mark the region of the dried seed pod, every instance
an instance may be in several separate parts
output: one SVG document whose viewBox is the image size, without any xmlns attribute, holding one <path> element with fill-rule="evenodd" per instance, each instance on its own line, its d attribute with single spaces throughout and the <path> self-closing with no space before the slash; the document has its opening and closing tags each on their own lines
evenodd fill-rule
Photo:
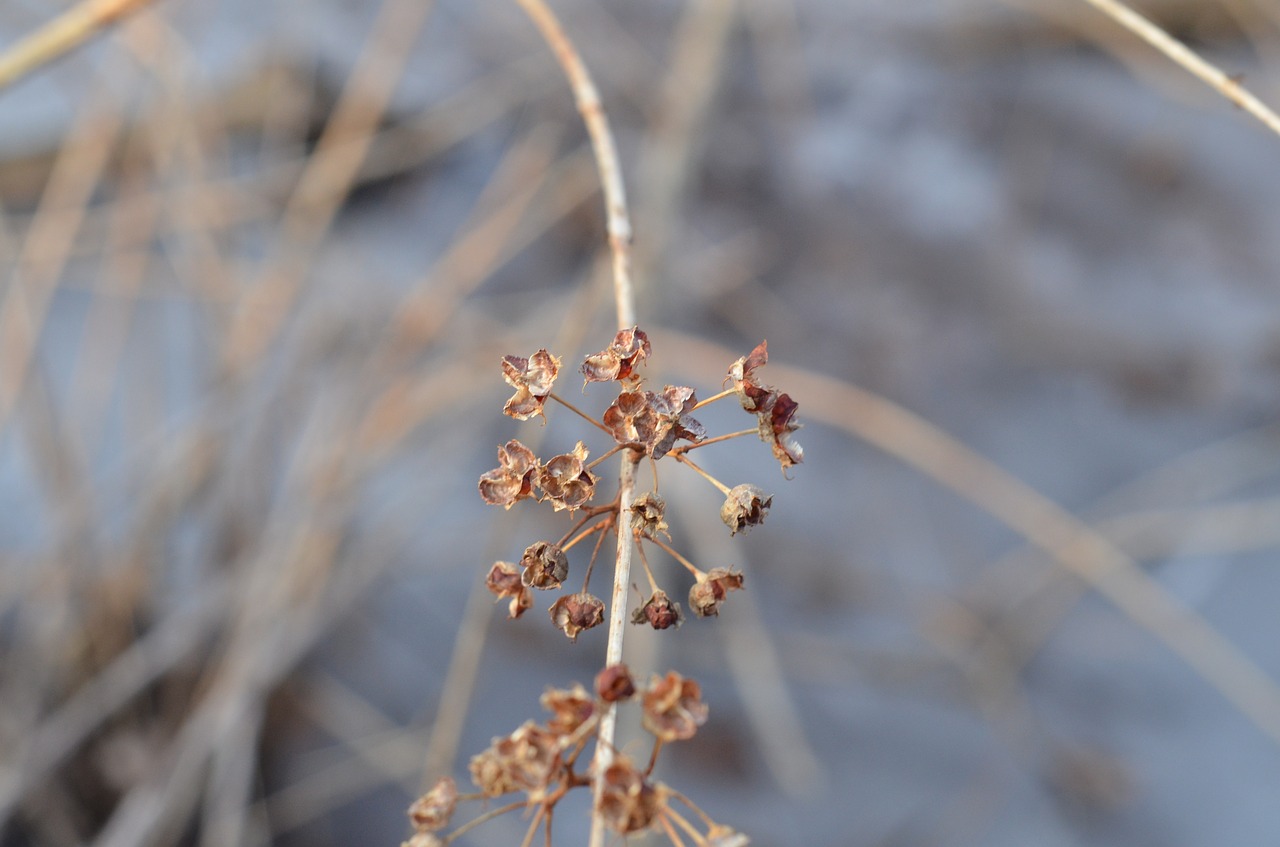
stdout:
<svg viewBox="0 0 1280 847">
<path fill-rule="evenodd" d="M 494 563 L 486 578 L 486 588 L 499 599 L 510 598 L 509 611 L 509 619 L 519 618 L 532 604 L 532 590 L 523 583 L 520 568 L 509 562 L 498 561 Z"/>
<path fill-rule="evenodd" d="M 638 380 L 638 376 L 634 372 L 634 367 L 649 357 L 651 350 L 646 334 L 637 327 L 619 331 L 608 348 L 600 352 L 587 357 L 581 367 L 581 371 L 584 376 L 584 388 L 587 383 L 620 380 Z"/>
<path fill-rule="evenodd" d="M 644 435 L 651 434 L 656 423 L 655 415 L 650 405 L 650 393 L 639 391 L 622 391 L 606 410 L 602 418 L 603 423 L 619 444 L 634 442 L 648 443 Z"/>
<path fill-rule="evenodd" d="M 560 767 L 558 735 L 529 720 L 509 736 L 493 739 L 491 746 L 471 759 L 470 770 L 474 784 L 489 798 L 519 790 L 533 794 L 544 789 Z"/>
<path fill-rule="evenodd" d="M 790 436 L 801 427 L 794 419 L 798 404 L 786 394 L 779 394 L 766 412 L 761 412 L 758 416 L 760 438 L 769 445 L 775 458 L 779 460 L 784 471 L 790 467 L 803 461 L 803 448 Z"/>
<path fill-rule="evenodd" d="M 524 585 L 543 590 L 559 588 L 568 573 L 568 558 L 559 547 L 547 541 L 540 541 L 526 548 L 520 562 L 522 570 L 522 581 Z"/>
<path fill-rule="evenodd" d="M 597 478 L 585 470 L 585 461 L 589 452 L 580 440 L 571 453 L 558 455 L 550 459 L 540 470 L 538 477 L 538 483 L 547 498 L 551 501 L 556 512 L 567 508 L 572 512 L 590 500 L 593 495 Z"/>
<path fill-rule="evenodd" d="M 446 776 L 437 781 L 431 789 L 416 800 L 409 808 L 408 814 L 415 829 L 420 832 L 431 832 L 440 830 L 447 826 L 458 802 L 458 792 L 456 783 L 452 777 Z"/>
<path fill-rule="evenodd" d="M 674 671 L 669 671 L 665 677 L 654 676 L 642 697 L 642 724 L 646 730 L 665 742 L 690 739 L 695 735 L 698 727 L 706 721 L 708 712 L 707 706 L 700 700 L 700 687 L 696 681 L 685 677 Z"/>
<path fill-rule="evenodd" d="M 519 420 L 527 420 L 536 414 L 545 417 L 543 410 L 545 399 L 549 395 L 560 368 L 560 360 L 545 349 L 540 349 L 530 357 L 505 356 L 502 361 L 503 379 L 517 391 L 504 405 L 504 413 Z"/>
<path fill-rule="evenodd" d="M 762 523 L 771 505 L 772 497 L 756 486 L 748 484 L 742 484 L 731 489 L 720 511 L 721 520 L 731 529 L 731 535 Z"/>
<path fill-rule="evenodd" d="M 750 354 L 735 361 L 729 368 L 728 377 L 733 382 L 735 391 L 744 410 L 754 413 L 772 404 L 770 397 L 774 392 L 756 381 L 754 371 L 768 362 L 767 341 L 762 341 Z"/>
<path fill-rule="evenodd" d="M 730 591 L 742 589 L 743 577 L 741 573 L 736 573 L 724 568 L 715 568 L 710 571 L 691 588 L 689 596 L 690 606 L 699 617 L 717 616 L 720 605 Z"/>
<path fill-rule="evenodd" d="M 539 465 L 536 454 L 516 439 L 498 448 L 499 467 L 483 474 L 479 481 L 479 491 L 483 500 L 490 505 L 501 505 L 508 509 L 518 501 L 532 496 L 533 484 Z"/>
<path fill-rule="evenodd" d="M 541 697 L 541 706 L 554 714 L 548 722 L 548 729 L 565 737 L 572 735 L 595 716 L 597 705 L 595 698 L 580 684 L 575 683 L 573 687 L 568 689 L 549 688 Z"/>
<path fill-rule="evenodd" d="M 625 756 L 616 756 L 605 770 L 602 789 L 599 799 L 598 811 L 605 823 L 613 830 L 623 835 L 639 832 L 649 827 L 656 821 L 666 804 L 665 796 L 648 783 L 639 769 Z"/>
<path fill-rule="evenodd" d="M 654 630 L 662 630 L 673 627 L 678 627 L 682 622 L 682 614 L 679 604 L 672 601 L 664 591 L 658 589 L 641 607 L 635 610 L 631 619 L 634 624 L 648 623 Z"/>
<path fill-rule="evenodd" d="M 607 666 L 595 677 L 595 689 L 597 694 L 604 702 L 611 703 L 629 699 L 636 693 L 636 688 L 628 667 L 622 663 Z"/>
<path fill-rule="evenodd" d="M 550 607 L 549 612 L 554 625 L 565 633 L 574 642 L 580 632 L 600 625 L 603 621 L 605 607 L 603 601 L 587 592 L 562 596 Z"/>
<path fill-rule="evenodd" d="M 668 453 L 676 440 L 681 439 L 696 442 L 705 437 L 705 428 L 688 414 L 697 404 L 696 392 L 691 387 L 666 385 L 659 395 L 648 391 L 649 404 L 657 419 L 652 432 L 646 441 L 649 454 L 657 460 Z"/>
<path fill-rule="evenodd" d="M 668 526 L 664 519 L 665 511 L 665 500 L 656 492 L 647 492 L 633 502 L 631 506 L 633 531 L 643 537 L 653 538 L 658 534 L 666 535 L 670 539 Z"/>
</svg>

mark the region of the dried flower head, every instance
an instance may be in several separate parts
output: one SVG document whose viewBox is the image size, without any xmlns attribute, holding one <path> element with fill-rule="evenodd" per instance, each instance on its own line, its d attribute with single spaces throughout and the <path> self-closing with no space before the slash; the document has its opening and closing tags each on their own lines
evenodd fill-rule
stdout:
<svg viewBox="0 0 1280 847">
<path fill-rule="evenodd" d="M 473 757 L 470 764 L 470 770 L 474 783 L 487 797 L 494 797 L 517 790 L 536 793 L 546 788 L 561 765 L 558 740 L 559 736 L 529 720 L 509 736 L 494 739 L 490 747 Z"/>
<path fill-rule="evenodd" d="M 539 349 L 530 357 L 505 356 L 502 361 L 503 379 L 517 391 L 504 405 L 504 413 L 519 420 L 527 420 L 535 415 L 543 415 L 543 406 L 559 372 L 560 360 L 545 349 Z"/>
<path fill-rule="evenodd" d="M 656 590 L 650 598 L 639 608 L 635 610 L 631 619 L 634 624 L 648 623 L 654 630 L 663 630 L 674 626 L 678 627 L 682 621 L 682 616 L 679 604 L 672 601 L 664 591 Z"/>
<path fill-rule="evenodd" d="M 602 418 L 604 425 L 619 444 L 634 442 L 648 443 L 644 435 L 651 434 L 656 423 L 654 413 L 650 405 L 650 393 L 641 391 L 622 391 L 606 410 Z"/>
<path fill-rule="evenodd" d="M 582 685 L 575 683 L 572 688 L 566 689 L 549 688 L 542 696 L 540 704 L 554 715 L 548 722 L 548 728 L 553 732 L 565 736 L 573 735 L 581 727 L 593 718 L 596 712 L 596 700 Z"/>
<path fill-rule="evenodd" d="M 665 797 L 646 781 L 640 770 L 626 757 L 617 756 L 606 769 L 603 778 L 603 787 L 599 798 L 598 811 L 607 826 L 623 835 L 642 831 L 654 823 L 665 806 Z"/>
<path fill-rule="evenodd" d="M 499 599 L 510 598 L 509 611 L 509 619 L 519 618 L 532 604 L 532 590 L 523 583 L 520 570 L 513 563 L 499 561 L 494 563 L 486 578 L 486 588 Z"/>
<path fill-rule="evenodd" d="M 564 509 L 575 510 L 591 499 L 597 479 L 585 469 L 585 461 L 589 452 L 580 440 L 571 453 L 554 456 L 542 467 L 538 476 L 538 483 L 548 499 L 552 502 L 555 512 Z"/>
<path fill-rule="evenodd" d="M 584 384 L 594 382 L 639 380 L 634 371 L 634 367 L 649 357 L 651 350 L 646 334 L 637 327 L 619 331 L 608 348 L 600 352 L 587 357 L 581 367 L 584 378 Z"/>
<path fill-rule="evenodd" d="M 697 581 L 690 590 L 689 599 L 692 610 L 700 617 L 717 616 L 720 605 L 730 591 L 741 589 L 743 585 L 743 577 L 741 573 L 736 573 L 724 568 L 714 568 Z"/>
<path fill-rule="evenodd" d="M 775 458 L 779 460 L 784 471 L 790 467 L 803 461 L 803 448 L 790 436 L 801 427 L 794 419 L 798 404 L 786 394 L 779 394 L 766 413 L 762 412 L 758 415 L 760 438 L 769 444 Z"/>
<path fill-rule="evenodd" d="M 656 492 L 647 492 L 633 502 L 631 506 L 633 531 L 641 536 L 652 538 L 659 534 L 665 535 L 670 538 L 669 528 L 664 518 L 665 512 L 665 500 Z"/>
<path fill-rule="evenodd" d="M 648 393 L 649 404 L 657 419 L 652 433 L 646 441 L 649 454 L 658 459 L 670 451 L 676 440 L 681 439 L 696 442 L 706 437 L 705 428 L 688 414 L 697 404 L 696 392 L 691 387 L 666 385 L 660 394 Z"/>
<path fill-rule="evenodd" d="M 524 585 L 544 590 L 559 588 L 568 573 L 568 558 L 559 547 L 547 541 L 538 541 L 526 548 L 520 562 L 522 570 L 522 581 Z"/>
<path fill-rule="evenodd" d="M 479 491 L 483 500 L 490 505 L 501 505 L 508 509 L 518 501 L 532 496 L 533 484 L 540 465 L 534 452 L 517 440 L 513 440 L 498 448 L 499 467 L 483 474 L 479 481 Z"/>
<path fill-rule="evenodd" d="M 417 799 L 409 808 L 408 815 L 416 830 L 420 832 L 434 832 L 447 826 L 458 802 L 458 792 L 456 783 L 452 777 L 446 776 L 437 781 L 429 791 Z"/>
<path fill-rule="evenodd" d="M 595 678 L 595 689 L 597 694 L 603 702 L 612 703 L 629 699 L 636 693 L 636 688 L 628 667 L 623 662 L 605 667 Z"/>
<path fill-rule="evenodd" d="M 549 612 L 554 625 L 565 633 L 574 642 L 580 632 L 600 625 L 603 621 L 605 607 L 603 601 L 587 592 L 565 595 L 556 600 L 550 608 Z"/>
<path fill-rule="evenodd" d="M 772 497 L 756 486 L 748 484 L 742 484 L 731 489 L 720 511 L 721 520 L 731 529 L 731 535 L 762 523 L 772 502 Z"/>
<path fill-rule="evenodd" d="M 762 341 L 750 354 L 735 361 L 729 368 L 728 377 L 733 383 L 735 391 L 744 410 L 754 413 L 759 411 L 771 402 L 770 398 L 775 392 L 755 380 L 754 371 L 768 362 L 767 341 Z"/>
<path fill-rule="evenodd" d="M 665 677 L 654 676 L 642 697 L 642 723 L 645 729 L 661 740 L 668 742 L 691 739 L 701 725 L 707 720 L 708 708 L 700 699 L 700 687 L 696 681 L 685 677 L 674 671 L 669 671 Z"/>
</svg>

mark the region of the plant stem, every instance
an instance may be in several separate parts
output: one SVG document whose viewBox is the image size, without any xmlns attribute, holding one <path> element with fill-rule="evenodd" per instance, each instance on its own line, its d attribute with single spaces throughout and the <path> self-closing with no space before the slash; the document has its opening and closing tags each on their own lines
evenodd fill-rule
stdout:
<svg viewBox="0 0 1280 847">
<path fill-rule="evenodd" d="M 587 592 L 589 585 L 589 581 L 600 549 L 606 536 L 606 532 L 602 531 L 597 541 L 588 564 L 584 578 L 583 589 L 583 593 Z"/>
<path fill-rule="evenodd" d="M 693 449 L 736 438 L 759 433 L 758 428 L 752 428 L 722 435 L 678 447 L 670 451 L 670 455 L 683 454 Z"/>
<path fill-rule="evenodd" d="M 707 575 L 699 569 L 686 558 L 669 545 L 654 537 L 648 537 L 650 541 L 662 549 L 674 558 L 694 575 L 698 580 L 703 578 Z"/>
<path fill-rule="evenodd" d="M 714 395 L 699 402 L 693 407 L 692 411 L 702 408 L 725 397 L 735 394 L 736 388 L 731 388 L 722 391 Z"/>
<path fill-rule="evenodd" d="M 720 490 L 722 494 L 729 495 L 731 489 L 709 474 L 681 453 L 672 453 L 673 458 L 689 467 Z"/>
<path fill-rule="evenodd" d="M 487 821 L 520 808 L 524 808 L 528 805 L 527 801 L 516 801 L 501 807 L 485 812 L 473 819 L 461 825 L 448 834 L 447 842 L 451 842 L 465 833 Z"/>
<path fill-rule="evenodd" d="M 0 90 L 5 88 L 44 65 L 68 53 L 86 41 L 99 31 L 147 4 L 151 0 L 86 0 L 69 9 L 6 50 L 0 57 Z"/>
<path fill-rule="evenodd" d="M 577 50 L 544 0 L 516 0 L 538 29 L 559 62 L 572 88 L 575 100 L 591 141 L 601 181 L 606 211 L 607 229 L 612 258 L 617 327 L 625 330 L 637 324 L 635 292 L 631 274 L 630 244 L 632 233 L 623 181 L 613 135 L 596 87 Z M 629 585 L 632 551 L 629 533 L 619 530 L 605 665 L 620 664 L 626 625 L 626 602 Z M 617 704 L 610 704 L 601 721 L 594 762 L 595 773 L 590 847 L 603 847 L 605 840 L 604 820 L 597 811 L 604 786 L 603 775 L 613 755 Z M 623 454 L 619 475 L 619 516 L 628 514 L 633 500 L 638 454 L 629 450 Z"/>
<path fill-rule="evenodd" d="M 575 406 L 554 393 L 548 393 L 548 397 L 558 402 L 590 423 L 608 434 L 612 437 L 612 433 L 600 422 L 590 416 Z"/>
</svg>

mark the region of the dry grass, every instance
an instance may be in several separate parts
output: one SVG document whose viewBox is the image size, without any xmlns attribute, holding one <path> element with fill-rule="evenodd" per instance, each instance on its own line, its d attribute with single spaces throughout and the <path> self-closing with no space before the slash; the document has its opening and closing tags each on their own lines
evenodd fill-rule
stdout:
<svg viewBox="0 0 1280 847">
<path fill-rule="evenodd" d="M 668 644 L 637 636 L 625 649 L 634 667 L 684 663 L 707 678 L 715 736 L 679 761 L 720 819 L 778 825 L 810 843 L 866 823 L 860 844 L 906 832 L 931 843 L 983 841 L 1015 792 L 992 759 L 999 748 L 1085 815 L 1122 814 L 1149 761 L 1125 762 L 1096 737 L 1073 737 L 1044 714 L 1059 708 L 1030 670 L 1057 638 L 1106 662 L 1158 666 L 1167 649 L 1195 673 L 1172 678 L 1183 692 L 1217 691 L 1268 739 L 1280 740 L 1278 669 L 1250 640 L 1268 629 L 1177 597 L 1151 563 L 1208 555 L 1251 578 L 1248 555 L 1275 556 L 1278 464 L 1274 431 L 1252 431 L 1207 448 L 1208 435 L 1187 437 L 1160 470 L 1089 511 L 1065 506 L 1018 479 L 1014 458 L 987 459 L 945 430 L 966 416 L 912 393 L 921 376 L 949 365 L 914 352 L 878 359 L 844 315 L 886 305 L 852 274 L 902 268 L 901 241 L 868 260 L 882 217 L 850 215 L 821 191 L 799 208 L 789 150 L 823 151 L 824 96 L 799 52 L 845 24 L 838 4 L 708 2 L 652 12 L 596 1 L 555 4 L 597 79 L 571 85 L 519 10 L 385 0 L 367 22 L 324 8 L 348 46 L 328 62 L 279 48 L 293 21 L 256 43 L 271 62 L 211 60 L 199 11 L 172 2 L 138 7 L 106 32 L 92 13 L 40 49 L 12 48 L 0 65 L 0 99 L 40 93 L 67 106 L 51 134 L 0 148 L 0 433 L 0 645 L 0 845 L 383 843 L 404 836 L 403 801 L 535 706 L 540 682 L 583 678 L 601 663 L 603 640 L 566 647 L 496 623 L 481 581 L 487 562 L 509 555 L 525 525 L 480 511 L 473 480 L 503 440 L 497 357 L 540 347 L 585 353 L 638 315 L 674 379 L 716 384 L 727 364 L 768 334 L 780 384 L 797 397 L 816 439 L 756 552 L 691 527 L 688 546 L 698 559 L 749 557 L 749 598 L 714 633 L 691 624 Z M 804 813 L 806 799 L 841 808 L 850 773 L 879 778 L 851 706 L 870 686 L 893 701 L 981 717 L 994 739 L 956 775 L 847 812 Z M 1214 85 L 1262 120 L 1280 21 L 1245 0 L 1217 3 L 1262 58 L 1249 85 L 1207 64 Z M 886 548 L 908 537 L 943 576 L 915 581 L 866 562 L 860 535 L 879 534 Z M 1216 432 L 1239 430 L 1250 414 L 1187 400 L 1184 412 Z M 1071 37 L 1026 15 L 1010 30 L 1036 50 Z M 940 301 L 998 317 L 1025 307 L 999 293 Z M 857 640 L 859 606 L 903 630 L 887 643 Z M 1101 650 L 1071 626 L 1101 613 L 1124 634 Z M 912 482 L 859 449 L 869 443 L 923 474 Z M 1114 486 L 1096 455 L 1058 463 L 1090 465 L 1089 494 Z M 997 245 L 982 260 L 1021 275 L 1016 249 Z M 470 843 L 507 843 L 520 834 L 496 821 Z M 1088 338 L 1079 347 L 1131 375 L 1128 346 L 1114 360 Z M 940 487 L 955 492 L 1002 526 L 938 498 Z M 36 32 L 40 23 L 5 11 L 6 32 Z M 1230 127 L 1241 117 L 1214 106 L 1196 118 Z M 602 133 L 600 99 L 618 126 L 618 150 Z M 576 67 L 544 16 L 542 29 L 574 76 Z M 585 817 L 565 823 L 566 844 L 586 839 Z M 683 511 L 697 513 L 700 492 L 674 489 Z M 1166 30 L 1196 35 L 1172 3 Z M 830 317 L 804 302 L 812 286 L 831 304 Z M 635 305 L 626 246 L 635 223 Z M 43 68 L 88 34 L 95 43 Z M 634 223 L 621 196 L 624 176 L 634 195 Z M 1087 606 L 1090 592 L 1110 601 L 1105 614 Z M 900 830 L 876 814 L 900 806 Z M 939 259 L 935 279 L 964 274 Z M 888 302 L 886 322 L 916 301 Z M 991 31 L 973 44 L 1000 53 Z"/>
</svg>

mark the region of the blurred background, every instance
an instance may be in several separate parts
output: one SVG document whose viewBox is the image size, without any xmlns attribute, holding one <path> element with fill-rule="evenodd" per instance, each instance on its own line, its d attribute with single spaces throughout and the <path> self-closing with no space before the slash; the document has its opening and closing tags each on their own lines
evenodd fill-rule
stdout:
<svg viewBox="0 0 1280 847">
<path fill-rule="evenodd" d="M 762 845 L 1264 844 L 1280 830 L 1280 567 L 1280 289 L 1280 139 L 1080 1 L 1015 0 L 558 0 L 553 4 L 596 78 L 618 138 L 634 218 L 640 320 L 654 343 L 647 378 L 717 392 L 729 363 L 767 337 L 773 361 L 760 376 L 798 399 L 806 461 L 784 480 L 765 446 L 747 438 L 699 451 L 703 465 L 728 483 L 754 482 L 775 495 L 767 525 L 731 540 L 716 516 L 722 498 L 697 476 L 663 471 L 675 546 L 705 569 L 733 564 L 747 579 L 717 619 L 629 634 L 627 659 L 638 672 L 673 668 L 702 682 L 712 716 L 696 739 L 665 751 L 659 776 Z M 542 688 L 591 678 L 603 661 L 603 628 L 569 642 L 537 607 L 516 622 L 482 588 L 487 567 L 567 528 L 566 515 L 484 507 L 475 490 L 501 442 L 517 436 L 546 456 L 598 438 L 559 407 L 546 427 L 505 419 L 499 357 L 549 347 L 567 363 L 559 389 L 599 415 L 609 390 L 577 391 L 576 363 L 609 342 L 615 327 L 598 178 L 566 83 L 538 33 L 514 4 L 416 0 L 207 4 L 164 0 L 0 97 L 0 842 L 17 845 L 396 845 L 411 832 L 403 811 L 427 778 L 465 773 L 468 758 L 540 711 Z M 1144 0 L 1141 9 L 1273 103 L 1280 100 L 1280 13 L 1270 0 Z M 0 40 L 7 45 L 56 14 L 52 5 L 24 0 L 0 10 Z M 510 815 L 476 829 L 459 844 L 518 844 L 526 824 Z M 585 844 L 587 806 L 565 801 L 554 843 Z M 750 425 L 730 400 L 699 416 L 714 435 Z M 655 557 L 668 591 L 683 598 L 688 575 Z"/>
</svg>

